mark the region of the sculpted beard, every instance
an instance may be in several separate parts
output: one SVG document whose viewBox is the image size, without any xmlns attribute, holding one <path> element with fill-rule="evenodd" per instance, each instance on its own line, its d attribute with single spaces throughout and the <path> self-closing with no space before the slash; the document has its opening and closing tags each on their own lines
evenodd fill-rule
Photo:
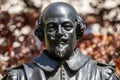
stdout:
<svg viewBox="0 0 120 80">
<path fill-rule="evenodd" d="M 67 41 L 60 42 L 56 44 L 55 51 L 55 55 L 56 55 L 60 58 L 64 58 L 70 56 L 72 52 L 72 50 L 73 50 L 71 46 L 72 44 L 71 45 L 69 39 L 63 39 Z"/>
<path fill-rule="evenodd" d="M 58 44 L 55 49 L 55 54 L 60 57 L 62 58 L 65 57 L 67 51 L 68 45 L 66 44 L 67 45 L 62 44 Z"/>
</svg>

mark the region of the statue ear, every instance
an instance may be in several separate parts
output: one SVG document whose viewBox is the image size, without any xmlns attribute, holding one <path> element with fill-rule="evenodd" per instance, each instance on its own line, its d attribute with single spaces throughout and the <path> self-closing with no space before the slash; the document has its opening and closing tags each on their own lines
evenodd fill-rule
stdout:
<svg viewBox="0 0 120 80">
<path fill-rule="evenodd" d="M 77 39 L 81 39 L 83 35 L 85 28 L 86 30 L 86 25 L 83 19 L 79 16 L 77 16 L 77 28 L 76 29 Z"/>
<path fill-rule="evenodd" d="M 36 21 L 34 34 L 41 40 L 39 41 L 43 41 L 44 39 L 44 28 L 42 27 L 44 27 L 42 22 L 41 21 L 42 16 L 40 16 L 40 18 Z"/>
</svg>

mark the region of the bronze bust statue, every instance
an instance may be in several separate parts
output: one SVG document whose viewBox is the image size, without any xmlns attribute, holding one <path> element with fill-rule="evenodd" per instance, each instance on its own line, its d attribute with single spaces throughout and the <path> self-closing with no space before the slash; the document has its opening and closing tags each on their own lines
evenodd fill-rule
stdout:
<svg viewBox="0 0 120 80">
<path fill-rule="evenodd" d="M 38 57 L 32 59 L 29 63 L 20 65 L 20 66 L 6 70 L 6 76 L 2 79 L 5 80 L 119 80 L 119 79 L 114 73 L 114 66 L 109 65 L 100 63 L 95 61 L 95 60 L 90 59 L 88 56 L 82 54 L 76 47 L 76 42 L 81 38 L 82 38 L 83 33 L 86 28 L 86 26 L 84 22 L 81 17 L 80 17 L 72 6 L 66 3 L 61 2 L 57 2 L 51 4 L 46 7 L 42 14 L 39 18 L 37 22 L 37 26 L 35 31 L 35 35 L 42 41 L 45 42 L 47 49 L 42 51 Z"/>
</svg>

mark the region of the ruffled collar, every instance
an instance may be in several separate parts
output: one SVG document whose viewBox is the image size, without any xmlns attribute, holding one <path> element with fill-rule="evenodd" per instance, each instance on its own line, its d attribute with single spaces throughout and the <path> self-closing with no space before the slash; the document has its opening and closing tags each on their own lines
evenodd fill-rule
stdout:
<svg viewBox="0 0 120 80">
<path fill-rule="evenodd" d="M 55 70 L 58 66 L 60 62 L 57 61 L 53 59 L 45 54 L 47 51 L 45 50 L 43 50 L 40 55 L 39 57 L 33 58 L 32 62 L 36 63 L 39 67 L 48 72 L 51 72 Z M 71 56 L 69 60 L 64 61 L 68 68 L 73 71 L 77 71 L 78 70 L 85 65 L 85 64 L 90 58 L 87 56 L 82 54 L 79 50 L 80 49 L 76 49 L 74 52 L 74 55 Z M 65 64 L 60 64 L 63 65 Z"/>
</svg>

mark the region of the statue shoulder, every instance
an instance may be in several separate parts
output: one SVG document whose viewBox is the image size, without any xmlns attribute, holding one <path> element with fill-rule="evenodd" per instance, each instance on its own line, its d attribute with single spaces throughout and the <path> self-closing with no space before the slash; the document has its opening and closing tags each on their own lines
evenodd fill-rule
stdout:
<svg viewBox="0 0 120 80">
<path fill-rule="evenodd" d="M 97 65 L 99 72 L 100 70 L 101 75 L 104 79 L 111 80 L 119 80 L 119 79 L 115 74 L 115 65 L 107 64 L 102 63 L 98 62 Z"/>
<path fill-rule="evenodd" d="M 115 65 L 107 64 L 102 63 L 98 62 L 97 65 L 101 71 L 105 74 L 113 74 L 115 71 Z"/>
<path fill-rule="evenodd" d="M 32 63 L 25 63 L 27 64 L 23 64 L 19 66 L 12 68 L 7 68 L 5 71 L 5 77 L 1 80 L 27 80 L 25 79 L 29 76 L 27 75 L 30 74 L 32 70 L 32 66 L 33 68 Z"/>
<path fill-rule="evenodd" d="M 92 59 L 89 60 L 87 65 L 88 65 L 90 66 L 86 68 L 91 71 L 88 71 L 92 73 L 89 73 L 98 77 L 96 78 L 99 78 L 105 80 L 120 80 L 119 77 L 118 78 L 116 74 L 115 76 L 115 65 L 107 64 L 101 63 L 96 61 Z M 95 73 L 97 74 L 94 74 Z"/>
<path fill-rule="evenodd" d="M 21 65 L 13 68 L 7 68 L 5 71 L 5 77 L 1 80 L 18 80 L 18 78 L 20 78 L 24 80 L 23 78 L 24 78 L 23 66 Z"/>
</svg>

